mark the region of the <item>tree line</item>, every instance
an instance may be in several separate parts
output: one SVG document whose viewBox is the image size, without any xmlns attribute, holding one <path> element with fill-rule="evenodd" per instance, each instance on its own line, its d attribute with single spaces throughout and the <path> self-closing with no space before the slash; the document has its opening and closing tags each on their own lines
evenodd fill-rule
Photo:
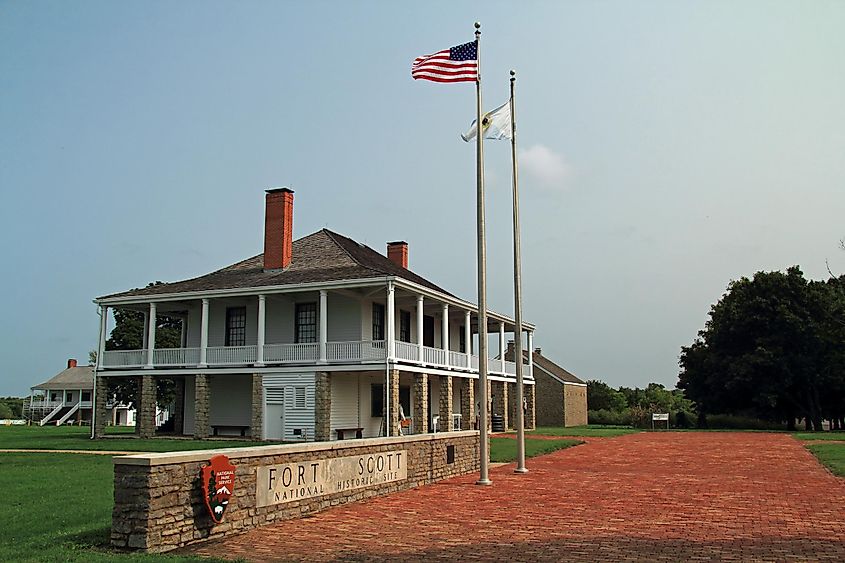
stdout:
<svg viewBox="0 0 845 563">
<path fill-rule="evenodd" d="M 643 428 L 651 427 L 651 414 L 656 413 L 668 413 L 670 417 L 670 425 L 678 427 L 686 427 L 694 423 L 694 404 L 684 396 L 684 391 L 677 389 L 667 389 L 663 384 L 649 383 L 644 389 L 621 387 L 614 389 L 601 380 L 589 380 L 587 384 L 588 422 L 592 424 L 604 424 L 627 425 Z"/>
<path fill-rule="evenodd" d="M 845 429 L 845 276 L 833 277 L 825 281 L 806 280 L 798 265 L 785 271 L 758 272 L 751 278 L 744 277 L 729 284 L 725 293 L 711 308 L 705 325 L 691 345 L 682 347 L 679 362 L 680 370 L 678 386 L 697 406 L 699 426 L 706 426 L 708 417 L 716 413 L 754 416 L 766 420 L 784 423 L 792 430 L 802 420 L 807 430 L 822 430 L 822 420 L 829 420 L 832 429 Z"/>
</svg>

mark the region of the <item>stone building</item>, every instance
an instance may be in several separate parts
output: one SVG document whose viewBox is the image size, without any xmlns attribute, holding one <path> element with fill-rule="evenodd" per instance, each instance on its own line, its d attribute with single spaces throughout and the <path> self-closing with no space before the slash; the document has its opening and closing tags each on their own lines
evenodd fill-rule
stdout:
<svg viewBox="0 0 845 563">
<path fill-rule="evenodd" d="M 155 435 L 156 378 L 172 379 L 177 397 L 172 415 L 173 433 L 201 438 L 213 435 L 249 436 L 255 439 L 290 441 L 382 436 L 475 428 L 478 401 L 477 306 L 460 298 L 408 269 L 408 243 L 388 242 L 386 255 L 326 228 L 293 241 L 293 192 L 286 188 L 267 190 L 265 205 L 264 252 L 214 272 L 188 280 L 155 285 L 96 298 L 101 311 L 99 364 L 96 369 L 95 434 L 102 434 L 108 378 L 131 378 L 138 383 L 138 433 L 143 436 Z M 139 310 L 145 317 L 144 343 L 141 350 L 105 350 L 110 308 Z M 490 358 L 488 368 L 492 397 L 515 395 L 515 364 Z M 154 347 L 157 314 L 182 321 L 181 347 L 160 349 Z M 513 335 L 515 324 L 511 317 L 489 310 L 487 331 L 498 336 L 499 358 L 504 350 L 507 334 Z M 525 393 L 529 404 L 529 424 L 533 417 L 534 385 L 529 357 L 526 361 Z M 528 343 L 532 341 L 534 326 L 525 322 Z"/>
<path fill-rule="evenodd" d="M 534 368 L 533 372 L 536 391 L 536 425 L 541 426 L 567 427 L 587 425 L 587 387 L 586 383 L 565 369 L 543 356 L 540 348 L 535 348 L 530 358 Z M 513 343 L 509 343 L 506 359 L 513 359 L 514 352 Z M 528 361 L 529 357 L 528 351 L 523 351 L 524 358 Z M 511 412 L 515 408 L 512 403 Z"/>
</svg>

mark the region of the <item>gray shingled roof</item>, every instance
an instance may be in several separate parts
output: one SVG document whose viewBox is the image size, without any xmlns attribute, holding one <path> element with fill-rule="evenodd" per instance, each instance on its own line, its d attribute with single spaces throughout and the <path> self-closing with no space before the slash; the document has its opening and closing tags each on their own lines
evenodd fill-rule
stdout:
<svg viewBox="0 0 845 563">
<path fill-rule="evenodd" d="M 532 359 L 534 364 L 550 374 L 563 383 L 573 383 L 584 384 L 586 383 L 570 372 L 543 356 L 539 350 L 534 350 Z M 514 343 L 510 342 L 505 355 L 507 361 L 513 361 L 514 353 Z M 528 351 L 523 349 L 523 358 L 528 361 Z"/>
<path fill-rule="evenodd" d="M 291 285 L 306 283 L 362 279 L 384 276 L 396 276 L 448 295 L 452 295 L 428 280 L 394 263 L 382 254 L 349 238 L 325 229 L 292 242 L 292 258 L 290 266 L 283 270 L 263 271 L 263 253 L 216 271 L 193 279 L 156 285 L 109 295 L 100 298 L 143 296 L 214 290 Z"/>
<path fill-rule="evenodd" d="M 93 389 L 93 366 L 79 366 L 65 369 L 49 380 L 33 387 L 33 389 L 48 390 L 58 389 L 85 390 Z"/>
</svg>

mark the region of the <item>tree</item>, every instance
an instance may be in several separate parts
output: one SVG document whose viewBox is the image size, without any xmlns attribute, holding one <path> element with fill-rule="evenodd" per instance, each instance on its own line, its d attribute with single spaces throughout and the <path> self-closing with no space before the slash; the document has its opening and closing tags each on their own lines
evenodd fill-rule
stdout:
<svg viewBox="0 0 845 563">
<path fill-rule="evenodd" d="M 729 284 L 727 291 L 711 309 L 708 320 L 692 346 L 681 348 L 679 385 L 696 402 L 701 417 L 706 413 L 750 414 L 766 419 L 790 422 L 803 417 L 810 428 L 820 429 L 826 403 L 821 397 L 838 389 L 842 379 L 835 357 L 841 347 L 842 335 L 834 331 L 831 319 L 838 302 L 828 283 L 806 281 L 799 267 L 793 266 L 785 272 L 757 272 L 752 279 L 742 278 Z"/>
<path fill-rule="evenodd" d="M 138 350 L 143 348 L 144 338 L 144 316 L 142 312 L 126 309 L 114 309 L 115 326 L 105 344 L 105 350 Z M 155 348 L 177 348 L 181 346 L 182 319 L 165 315 L 156 315 L 156 325 Z M 111 377 L 109 381 L 109 392 L 120 402 L 127 404 L 137 402 L 137 394 L 138 382 L 137 378 L 125 378 Z M 175 381 L 168 379 L 156 378 L 157 402 L 161 407 L 170 404 L 175 396 Z M 161 284 L 163 282 L 148 283 L 148 287 Z"/>
<path fill-rule="evenodd" d="M 624 397 L 620 392 L 615 390 L 605 383 L 599 380 L 589 380 L 587 383 L 587 390 L 588 410 L 607 410 L 615 412 L 620 412 L 624 410 L 627 405 Z"/>
</svg>

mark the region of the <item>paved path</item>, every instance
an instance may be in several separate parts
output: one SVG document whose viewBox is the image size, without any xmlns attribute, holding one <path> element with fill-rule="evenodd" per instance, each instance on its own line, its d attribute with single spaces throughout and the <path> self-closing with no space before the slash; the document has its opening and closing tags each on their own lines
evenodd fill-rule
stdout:
<svg viewBox="0 0 845 563">
<path fill-rule="evenodd" d="M 193 546 L 183 552 L 251 560 L 365 561 L 498 560 L 527 561 L 754 561 L 845 561 L 845 481 L 827 472 L 797 440 L 783 434 L 678 432 L 674 433 L 643 433 L 600 440 L 529 460 L 529 475 L 515 476 L 510 465 L 492 470 L 493 487 L 476 487 L 471 476 L 332 509 L 309 518 L 278 523 L 226 539 Z"/>
</svg>

